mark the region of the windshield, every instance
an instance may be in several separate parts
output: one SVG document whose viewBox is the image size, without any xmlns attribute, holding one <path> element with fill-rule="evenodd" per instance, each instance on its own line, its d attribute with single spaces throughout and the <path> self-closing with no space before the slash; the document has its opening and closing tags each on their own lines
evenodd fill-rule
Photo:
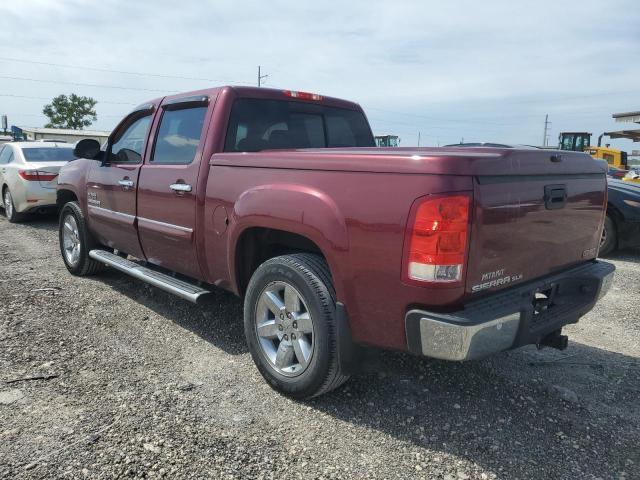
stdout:
<svg viewBox="0 0 640 480">
<path fill-rule="evenodd" d="M 329 147 L 375 147 L 374 139 L 364 114 L 360 111 L 302 102 L 245 98 L 236 100 L 233 106 L 225 143 L 225 151 L 232 152 L 258 151 L 272 149 L 322 148 Z"/>
<path fill-rule="evenodd" d="M 39 147 L 35 148 L 23 148 L 22 151 L 27 162 L 60 162 L 64 161 L 67 162 L 75 159 L 72 148 L 48 147 Z"/>
</svg>

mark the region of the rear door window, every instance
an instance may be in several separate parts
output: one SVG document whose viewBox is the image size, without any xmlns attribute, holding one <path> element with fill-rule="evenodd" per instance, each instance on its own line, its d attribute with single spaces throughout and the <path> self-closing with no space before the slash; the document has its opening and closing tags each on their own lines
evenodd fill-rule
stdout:
<svg viewBox="0 0 640 480">
<path fill-rule="evenodd" d="M 193 161 L 200 141 L 207 107 L 198 107 L 164 111 L 157 136 L 152 162 L 156 164 L 188 164 Z"/>
<path fill-rule="evenodd" d="M 225 151 L 232 152 L 255 151 L 277 149 L 319 148 L 332 147 L 370 147 L 375 146 L 374 140 L 364 114 L 359 111 L 309 103 L 277 100 L 253 99 L 237 99 L 233 105 L 225 143 Z"/>
</svg>

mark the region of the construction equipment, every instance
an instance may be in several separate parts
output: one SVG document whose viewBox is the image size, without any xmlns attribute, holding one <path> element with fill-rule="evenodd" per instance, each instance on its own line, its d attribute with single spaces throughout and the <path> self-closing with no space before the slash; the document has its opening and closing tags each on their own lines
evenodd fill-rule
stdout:
<svg viewBox="0 0 640 480">
<path fill-rule="evenodd" d="M 621 169 L 627 170 L 627 153 L 618 149 L 611 148 L 607 143 L 603 148 L 601 145 L 603 136 L 609 135 L 605 132 L 598 137 L 598 142 L 597 146 L 591 146 L 591 133 L 585 132 L 561 132 L 559 136 L 559 148 L 562 150 L 579 151 L 588 153 L 595 158 L 605 160 L 610 166 Z"/>
<path fill-rule="evenodd" d="M 398 147 L 400 142 L 399 136 L 395 135 L 377 135 L 375 137 L 376 147 Z"/>
</svg>

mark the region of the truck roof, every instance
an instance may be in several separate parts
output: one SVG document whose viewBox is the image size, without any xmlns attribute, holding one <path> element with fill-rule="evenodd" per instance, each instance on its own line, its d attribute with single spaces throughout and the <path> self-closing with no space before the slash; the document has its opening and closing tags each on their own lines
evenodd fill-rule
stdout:
<svg viewBox="0 0 640 480">
<path fill-rule="evenodd" d="M 237 97 L 250 98 L 256 98 L 295 101 L 301 101 L 311 103 L 318 103 L 335 107 L 356 110 L 362 110 L 359 104 L 347 100 L 315 93 L 303 92 L 295 90 L 279 89 L 245 86 L 237 86 L 228 85 L 186 92 L 182 92 L 164 97 L 159 97 L 139 105 L 136 109 L 150 103 L 158 103 L 164 99 L 170 99 L 188 96 L 208 95 L 210 96 L 228 93 L 234 93 Z"/>
</svg>

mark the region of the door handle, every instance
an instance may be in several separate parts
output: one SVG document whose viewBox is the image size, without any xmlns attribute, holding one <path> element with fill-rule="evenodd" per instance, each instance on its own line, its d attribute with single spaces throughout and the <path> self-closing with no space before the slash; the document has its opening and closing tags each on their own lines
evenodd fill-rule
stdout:
<svg viewBox="0 0 640 480">
<path fill-rule="evenodd" d="M 123 187 L 129 188 L 134 186 L 134 182 L 132 180 L 124 179 L 118 181 L 118 184 Z"/>
<path fill-rule="evenodd" d="M 190 192 L 192 191 L 192 186 L 188 184 L 180 183 L 170 184 L 170 189 L 174 191 L 175 192 L 181 193 Z"/>
</svg>

